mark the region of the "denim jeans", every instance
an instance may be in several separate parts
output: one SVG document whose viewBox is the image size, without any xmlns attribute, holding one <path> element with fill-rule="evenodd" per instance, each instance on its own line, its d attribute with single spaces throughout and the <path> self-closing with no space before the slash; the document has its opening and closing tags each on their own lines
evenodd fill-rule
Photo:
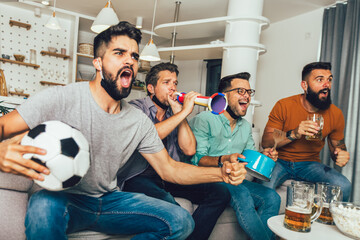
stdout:
<svg viewBox="0 0 360 240">
<path fill-rule="evenodd" d="M 199 205 L 192 215 L 195 223 L 195 227 L 193 233 L 187 238 L 197 240 L 208 239 L 216 223 L 218 218 L 230 202 L 230 194 L 226 187 L 220 183 L 214 183 L 191 185 L 179 185 L 163 181 L 157 174 L 149 176 L 139 175 L 125 182 L 123 190 L 131 192 L 140 192 L 152 197 L 160 199 L 178 205 L 174 198 L 175 197 L 181 197 L 190 200 L 191 202 Z"/>
<path fill-rule="evenodd" d="M 243 183 L 237 186 L 226 184 L 231 194 L 231 205 L 235 211 L 239 224 L 248 236 L 253 240 L 261 240 L 274 239 L 274 235 L 267 225 L 267 221 L 269 218 L 278 214 L 281 200 L 279 195 L 273 190 L 256 183 L 244 180 Z"/>
<path fill-rule="evenodd" d="M 37 239 L 67 239 L 66 234 L 83 230 L 91 230 L 111 234 L 138 234 L 132 239 L 142 239 L 146 240 L 153 239 L 184 239 L 193 231 L 194 223 L 190 214 L 182 208 L 157 199 L 146 196 L 143 194 L 115 191 L 98 198 L 62 192 L 51 192 L 46 190 L 42 190 L 32 195 L 30 199 L 25 221 L 26 235 L 28 240 Z"/>
<path fill-rule="evenodd" d="M 337 185 L 341 187 L 343 194 L 343 201 L 348 201 L 350 197 L 351 189 L 351 184 L 349 180 L 344 176 L 340 173 L 334 169 L 327 166 L 321 163 L 312 161 L 296 162 L 290 162 L 278 159 L 274 168 L 270 182 L 263 182 L 262 185 L 275 189 L 285 181 L 288 179 L 291 179 L 316 183 L 317 182 L 327 182 L 333 185 Z"/>
</svg>

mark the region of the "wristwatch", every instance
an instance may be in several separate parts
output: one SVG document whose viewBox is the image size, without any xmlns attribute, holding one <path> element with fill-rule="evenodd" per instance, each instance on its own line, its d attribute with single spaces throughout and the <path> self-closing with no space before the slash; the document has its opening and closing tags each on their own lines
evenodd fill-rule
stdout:
<svg viewBox="0 0 360 240">
<path fill-rule="evenodd" d="M 286 132 L 286 136 L 289 140 L 293 141 L 297 139 L 292 137 L 291 138 L 291 134 L 293 130 L 290 130 Z"/>
<path fill-rule="evenodd" d="M 222 154 L 220 157 L 219 155 L 218 162 L 218 167 L 220 167 L 220 169 L 223 165 L 223 163 L 221 161 Z"/>
</svg>

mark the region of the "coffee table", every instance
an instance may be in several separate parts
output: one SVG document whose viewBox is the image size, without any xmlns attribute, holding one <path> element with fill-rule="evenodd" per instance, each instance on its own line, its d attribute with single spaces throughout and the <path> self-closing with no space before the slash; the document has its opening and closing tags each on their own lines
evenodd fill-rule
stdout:
<svg viewBox="0 0 360 240">
<path fill-rule="evenodd" d="M 284 227 L 284 214 L 272 217 L 268 219 L 267 223 L 269 227 L 275 234 L 284 239 L 293 240 L 315 240 L 313 239 L 320 240 L 322 239 L 327 240 L 344 240 L 351 239 L 340 232 L 335 225 L 327 225 L 320 223 L 314 221 L 311 225 L 311 231 L 307 233 L 300 232 L 296 232 L 288 229 Z"/>
</svg>

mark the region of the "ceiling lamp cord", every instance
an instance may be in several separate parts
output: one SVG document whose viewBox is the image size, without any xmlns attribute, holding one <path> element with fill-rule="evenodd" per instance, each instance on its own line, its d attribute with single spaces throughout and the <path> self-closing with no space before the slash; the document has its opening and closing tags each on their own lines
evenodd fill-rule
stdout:
<svg viewBox="0 0 360 240">
<path fill-rule="evenodd" d="M 155 0 L 154 7 L 152 23 L 152 27 L 150 35 L 150 39 L 143 49 L 140 55 L 140 60 L 147 61 L 160 61 L 161 59 L 159 55 L 158 51 L 155 44 L 153 40 L 154 28 L 155 17 L 157 4 L 157 0 Z"/>
<path fill-rule="evenodd" d="M 154 26 L 155 18 L 156 14 L 155 16 L 156 12 L 157 4 L 157 0 L 155 0 L 153 13 L 152 26 L 151 33 L 151 37 L 149 38 L 153 39 Z"/>
<path fill-rule="evenodd" d="M 61 27 L 56 17 L 56 13 L 55 15 L 56 9 L 56 0 L 54 0 L 53 10 L 52 15 L 51 15 L 49 20 L 48 21 L 45 25 L 45 27 L 49 28 L 50 29 L 57 30 L 61 29 Z"/>
<path fill-rule="evenodd" d="M 181 2 L 179 1 L 177 1 L 175 2 L 176 6 L 174 16 L 174 22 L 178 22 L 179 12 Z M 177 32 L 176 31 L 176 26 L 175 26 L 172 34 L 171 45 L 173 47 L 175 47 L 176 39 Z M 175 51 L 172 51 L 170 57 L 170 63 L 174 64 L 175 57 L 174 52 Z"/>
</svg>

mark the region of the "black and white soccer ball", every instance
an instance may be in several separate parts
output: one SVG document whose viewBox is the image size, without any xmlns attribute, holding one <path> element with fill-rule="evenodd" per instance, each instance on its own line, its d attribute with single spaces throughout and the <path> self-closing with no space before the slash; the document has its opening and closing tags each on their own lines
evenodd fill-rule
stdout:
<svg viewBox="0 0 360 240">
<path fill-rule="evenodd" d="M 30 130 L 27 135 L 24 136 L 21 142 L 22 145 L 28 145 L 38 147 L 46 150 L 47 151 L 46 155 L 28 154 L 24 154 L 23 157 L 34 161 L 47 167 L 50 171 L 49 175 L 42 174 L 46 180 L 42 181 L 34 180 L 38 185 L 48 190 L 55 191 L 63 190 L 74 186 L 79 183 L 88 170 L 90 165 L 89 145 L 86 139 L 81 132 L 70 126 L 60 121 L 47 121 Z"/>
</svg>

